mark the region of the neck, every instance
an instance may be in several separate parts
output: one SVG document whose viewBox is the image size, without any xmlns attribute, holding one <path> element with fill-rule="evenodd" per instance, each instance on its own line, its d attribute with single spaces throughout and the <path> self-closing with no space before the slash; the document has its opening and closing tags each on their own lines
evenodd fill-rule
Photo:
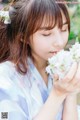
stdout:
<svg viewBox="0 0 80 120">
<path fill-rule="evenodd" d="M 45 70 L 45 69 L 47 65 L 47 61 L 41 60 L 36 59 L 34 62 L 34 63 L 36 67 L 39 71 Z"/>
<path fill-rule="evenodd" d="M 33 60 L 33 62 L 37 69 L 41 75 L 46 85 L 48 84 L 48 76 L 46 72 L 45 73 L 45 69 L 47 65 L 47 60 L 42 59 L 38 57 L 35 57 Z"/>
</svg>

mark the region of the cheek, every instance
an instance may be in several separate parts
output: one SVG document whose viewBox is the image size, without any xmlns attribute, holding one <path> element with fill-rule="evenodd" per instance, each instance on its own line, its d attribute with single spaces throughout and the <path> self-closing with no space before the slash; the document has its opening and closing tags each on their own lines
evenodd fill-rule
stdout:
<svg viewBox="0 0 80 120">
<path fill-rule="evenodd" d="M 41 49 L 45 48 L 49 46 L 49 42 L 47 41 L 50 41 L 46 38 L 40 35 L 34 37 L 34 41 L 33 41 L 36 48 L 41 48 Z"/>
<path fill-rule="evenodd" d="M 64 43 L 66 44 L 68 42 L 69 32 L 67 32 L 63 35 Z"/>
<path fill-rule="evenodd" d="M 34 47 L 35 50 L 41 51 L 45 52 L 48 47 L 48 45 L 43 42 L 42 44 L 42 42 L 38 42 L 38 44 L 36 43 Z"/>
</svg>

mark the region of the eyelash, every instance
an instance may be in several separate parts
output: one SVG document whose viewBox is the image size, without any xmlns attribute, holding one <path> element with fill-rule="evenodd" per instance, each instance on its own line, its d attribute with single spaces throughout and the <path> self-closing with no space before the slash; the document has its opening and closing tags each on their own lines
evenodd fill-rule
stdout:
<svg viewBox="0 0 80 120">
<path fill-rule="evenodd" d="M 41 34 L 46 37 L 51 35 L 51 33 L 47 34 Z M 61 29 L 62 32 L 65 32 L 69 29 L 67 28 L 63 30 Z"/>
<path fill-rule="evenodd" d="M 50 36 L 51 34 L 52 33 L 48 34 L 41 34 L 44 36 Z"/>
</svg>

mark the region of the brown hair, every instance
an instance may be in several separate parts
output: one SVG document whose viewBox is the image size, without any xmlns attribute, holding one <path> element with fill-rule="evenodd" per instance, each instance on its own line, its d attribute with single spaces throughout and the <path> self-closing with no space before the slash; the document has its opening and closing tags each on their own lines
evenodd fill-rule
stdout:
<svg viewBox="0 0 80 120">
<path fill-rule="evenodd" d="M 50 24 L 48 24 L 49 28 L 51 28 L 55 26 L 57 24 L 60 26 L 58 27 L 62 27 L 62 19 L 61 10 L 62 10 L 66 18 L 68 24 L 68 28 L 70 31 L 70 21 L 68 12 L 66 6 L 63 4 L 59 4 L 55 2 L 55 0 L 18 0 L 12 7 L 11 11 L 9 11 L 11 22 L 10 24 L 5 25 L 2 23 L 0 23 L 0 62 L 2 62 L 8 60 L 9 60 L 15 63 L 16 65 L 17 70 L 21 73 L 24 73 L 24 75 L 27 71 L 27 57 L 30 56 L 31 56 L 31 50 L 29 45 L 27 44 L 31 35 L 37 31 L 40 27 L 43 21 L 45 15 L 47 17 L 46 22 Z M 56 0 L 57 1 L 59 0 Z"/>
</svg>

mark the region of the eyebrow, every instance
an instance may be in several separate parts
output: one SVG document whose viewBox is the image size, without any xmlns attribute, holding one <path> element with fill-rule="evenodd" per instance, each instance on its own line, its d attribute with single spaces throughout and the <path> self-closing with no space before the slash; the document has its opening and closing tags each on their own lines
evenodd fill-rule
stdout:
<svg viewBox="0 0 80 120">
<path fill-rule="evenodd" d="M 55 27 L 44 26 L 42 27 L 40 27 L 39 30 L 45 30 L 45 31 L 53 29 Z M 67 25 L 69 23 L 67 21 L 63 23 L 63 25 Z"/>
</svg>

